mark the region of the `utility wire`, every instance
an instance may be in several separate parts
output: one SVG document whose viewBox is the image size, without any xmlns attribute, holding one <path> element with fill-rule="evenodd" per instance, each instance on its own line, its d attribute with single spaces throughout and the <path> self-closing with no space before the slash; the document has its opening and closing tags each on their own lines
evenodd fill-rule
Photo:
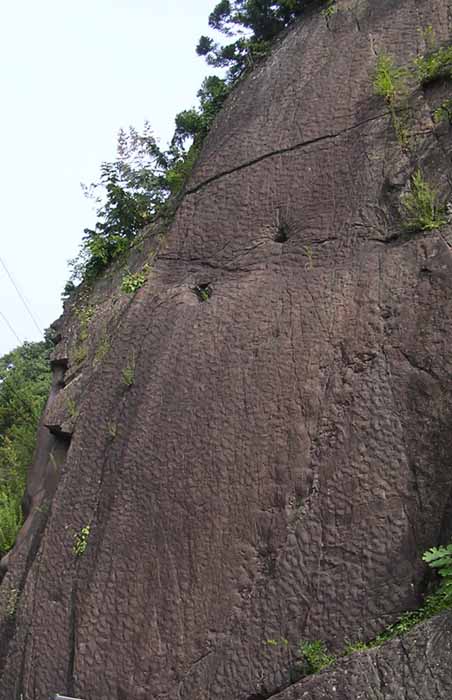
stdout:
<svg viewBox="0 0 452 700">
<path fill-rule="evenodd" d="M 29 306 L 19 289 L 7 267 L 7 266 L 0 256 L 0 263 L 5 271 L 17 293 L 27 311 L 39 333 L 42 334 L 42 330 L 38 323 Z"/>
<path fill-rule="evenodd" d="M 0 315 L 3 319 L 5 323 L 21 345 L 22 341 L 5 315 L 0 311 Z"/>
</svg>

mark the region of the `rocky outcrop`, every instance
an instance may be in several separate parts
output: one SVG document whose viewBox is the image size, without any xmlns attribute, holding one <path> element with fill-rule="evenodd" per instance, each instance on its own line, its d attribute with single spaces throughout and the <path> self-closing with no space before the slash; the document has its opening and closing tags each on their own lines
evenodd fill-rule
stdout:
<svg viewBox="0 0 452 700">
<path fill-rule="evenodd" d="M 326 21 L 315 2 L 302 21 L 277 44 L 270 57 L 234 90 L 210 135 L 171 225 L 144 233 L 128 264 L 133 270 L 152 263 L 147 282 L 133 297 L 120 292 L 121 269 L 112 270 L 93 290 L 83 290 L 62 318 L 54 362 L 58 376 L 43 422 L 42 451 L 30 473 L 27 501 L 31 509 L 24 532 L 6 562 L 0 597 L 3 620 L 1 698 L 39 700 L 54 691 L 90 700 L 257 700 L 277 696 L 284 700 L 332 698 L 447 698 L 452 692 L 446 653 L 450 645 L 450 615 L 430 620 L 403 640 L 343 660 L 317 677 L 294 681 L 288 656 L 265 643 L 266 639 L 322 640 L 338 652 L 350 641 L 370 639 L 406 610 L 418 606 L 427 585 L 420 553 L 451 536 L 452 367 L 452 228 L 413 234 L 403 230 L 400 200 L 418 166 L 446 202 L 450 196 L 450 131 L 448 125 L 435 126 L 430 115 L 446 89 L 442 83 L 409 94 L 411 147 L 402 149 L 394 133 L 388 108 L 371 87 L 378 52 L 387 51 L 405 65 L 426 49 L 421 28 L 432 25 L 439 41 L 450 39 L 450 12 L 447 0 L 337 0 L 338 12 Z M 46 431 L 66 446 L 53 461 Z"/>
<path fill-rule="evenodd" d="M 452 645 L 452 615 L 448 613 L 421 625 L 404 637 L 392 641 L 383 647 L 369 652 L 355 654 L 339 663 L 334 667 L 300 683 L 293 684 L 288 690 L 274 696 L 272 700 L 324 700 L 328 699 L 341 700 L 360 699 L 393 700 L 417 700 L 421 698 L 431 698 L 437 700 L 448 700 L 451 691 L 450 664 Z"/>
</svg>

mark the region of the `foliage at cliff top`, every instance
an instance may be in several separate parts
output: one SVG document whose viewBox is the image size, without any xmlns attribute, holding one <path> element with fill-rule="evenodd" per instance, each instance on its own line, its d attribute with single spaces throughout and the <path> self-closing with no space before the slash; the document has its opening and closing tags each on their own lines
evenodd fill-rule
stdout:
<svg viewBox="0 0 452 700">
<path fill-rule="evenodd" d="M 247 68 L 252 66 L 255 58 L 265 55 L 269 49 L 274 38 L 302 14 L 308 4 L 307 0 L 280 0 L 276 3 L 269 0 L 221 0 L 215 7 L 209 17 L 209 26 L 234 40 L 221 46 L 209 36 L 201 36 L 197 48 L 198 55 L 205 56 L 208 64 L 217 67 L 228 67 L 228 80 L 233 81 Z"/>
<path fill-rule="evenodd" d="M 196 50 L 199 55 L 205 56 L 209 65 L 228 68 L 226 79 L 211 75 L 204 80 L 197 94 L 199 101 L 198 106 L 181 112 L 176 116 L 174 135 L 167 149 L 161 149 L 153 135 L 150 125 L 146 123 L 142 134 L 132 127 L 119 132 L 117 158 L 113 163 L 102 163 L 99 181 L 85 188 L 85 194 L 96 202 L 97 221 L 93 229 L 86 228 L 78 256 L 70 262 L 72 270 L 71 282 L 66 285 L 65 296 L 69 296 L 74 288 L 73 281 L 93 279 L 114 260 L 127 250 L 139 231 L 158 215 L 166 212 L 169 197 L 181 191 L 197 157 L 202 143 L 237 78 L 253 65 L 256 58 L 265 54 L 278 33 L 292 23 L 310 3 L 306 0 L 280 0 L 274 3 L 267 0 L 221 0 L 209 16 L 209 25 L 233 40 L 222 47 L 207 36 L 201 37 Z"/>
<path fill-rule="evenodd" d="M 164 213 L 167 199 L 180 191 L 198 153 L 201 144 L 229 91 L 225 81 L 217 76 L 209 76 L 204 80 L 198 93 L 199 107 L 184 111 L 177 115 L 174 135 L 167 150 L 161 149 L 152 132 L 150 124 L 146 122 L 142 134 L 131 126 L 128 131 L 120 130 L 117 147 L 117 159 L 113 162 L 102 163 L 99 181 L 84 187 L 85 195 L 95 201 L 97 220 L 93 229 L 86 228 L 78 256 L 70 262 L 73 280 L 93 279 L 114 260 L 127 250 L 139 231 L 159 214 Z M 65 290 L 69 295 L 73 288 L 68 284 Z"/>
<path fill-rule="evenodd" d="M 42 411 L 49 392 L 50 380 L 49 356 L 51 344 L 48 340 L 35 343 L 26 343 L 0 358 L 0 556 L 12 547 L 18 530 L 22 523 L 21 499 L 24 493 L 27 469 L 31 461 L 35 445 L 37 428 Z"/>
</svg>

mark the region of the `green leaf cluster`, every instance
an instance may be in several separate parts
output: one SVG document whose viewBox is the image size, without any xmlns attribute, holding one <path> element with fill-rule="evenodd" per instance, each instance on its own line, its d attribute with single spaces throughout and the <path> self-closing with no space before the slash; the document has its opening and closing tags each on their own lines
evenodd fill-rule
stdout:
<svg viewBox="0 0 452 700">
<path fill-rule="evenodd" d="M 389 54 L 382 53 L 378 56 L 373 83 L 375 94 L 384 97 L 388 104 L 394 105 L 398 98 L 406 92 L 406 87 L 408 75 L 408 71 L 405 69 L 396 65 L 393 58 Z"/>
<path fill-rule="evenodd" d="M 303 672 L 303 675 L 308 675 L 316 673 L 331 665 L 336 661 L 336 657 L 328 653 L 325 643 L 320 640 L 315 640 L 313 641 L 302 641 L 299 645 L 299 654 L 300 660 L 297 664 L 298 669 Z"/>
<path fill-rule="evenodd" d="M 321 14 L 327 21 L 338 12 L 338 8 L 336 2 L 336 0 L 328 0 L 327 5 L 321 12 Z"/>
<path fill-rule="evenodd" d="M 437 570 L 438 574 L 442 577 L 442 583 L 439 590 L 452 605 L 452 544 L 449 545 L 436 548 L 432 548 L 424 553 L 423 560 L 429 564 L 429 566 Z"/>
<path fill-rule="evenodd" d="M 90 534 L 90 526 L 86 525 L 79 530 L 74 536 L 73 552 L 75 556 L 79 557 L 83 555 L 87 547 Z"/>
<path fill-rule="evenodd" d="M 126 293 L 130 294 L 134 294 L 139 289 L 143 286 L 147 279 L 149 271 L 149 266 L 144 266 L 142 270 L 138 272 L 126 274 L 122 279 L 121 286 L 121 290 Z"/>
<path fill-rule="evenodd" d="M 425 231 L 437 229 L 446 224 L 447 220 L 445 207 L 439 201 L 438 194 L 429 184 L 424 178 L 419 168 L 411 178 L 411 184 L 410 191 L 403 196 L 402 201 L 405 215 L 404 226 L 408 231 Z"/>
<path fill-rule="evenodd" d="M 417 58 L 415 62 L 417 77 L 421 84 L 425 85 L 438 79 L 443 77 L 452 78 L 452 46 L 443 46 L 428 54 Z"/>
<path fill-rule="evenodd" d="M 0 555 L 5 554 L 13 545 L 18 531 L 23 522 L 21 503 L 25 488 L 26 474 L 34 452 L 37 430 L 41 414 L 49 392 L 51 375 L 49 366 L 50 340 L 36 343 L 26 343 L 0 358 Z"/>
</svg>

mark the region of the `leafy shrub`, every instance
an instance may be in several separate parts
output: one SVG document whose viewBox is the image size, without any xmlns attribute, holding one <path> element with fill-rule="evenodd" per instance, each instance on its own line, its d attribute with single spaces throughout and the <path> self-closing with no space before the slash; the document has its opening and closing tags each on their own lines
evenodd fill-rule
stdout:
<svg viewBox="0 0 452 700">
<path fill-rule="evenodd" d="M 415 64 L 418 80 L 424 85 L 443 77 L 452 78 L 452 46 L 444 46 L 426 55 L 416 59 Z"/>
<path fill-rule="evenodd" d="M 25 488 L 26 474 L 34 451 L 39 420 L 49 391 L 51 378 L 49 363 L 49 357 L 51 342 L 47 341 L 37 343 L 26 343 L 0 358 L 0 556 L 6 553 L 13 545 L 23 520 L 21 503 Z"/>
<path fill-rule="evenodd" d="M 70 299 L 76 288 L 74 283 L 72 280 L 68 280 L 65 284 L 63 291 L 61 294 L 61 300 L 64 302 Z"/>
<path fill-rule="evenodd" d="M 12 471 L 10 475 L 10 482 L 2 485 L 0 492 L 0 551 L 4 553 L 8 552 L 13 546 L 18 532 L 23 522 L 21 502 L 25 487 L 25 477 L 16 471 Z"/>
<path fill-rule="evenodd" d="M 231 88 L 219 76 L 209 76 L 204 80 L 198 93 L 199 107 L 184 111 L 176 116 L 176 128 L 169 147 L 163 151 L 159 146 L 147 121 L 141 134 L 131 126 L 128 131 L 120 130 L 117 147 L 117 160 L 101 164 L 100 180 L 84 188 L 85 195 L 97 202 L 97 220 L 94 229 L 86 228 L 78 256 L 71 261 L 72 274 L 71 281 L 65 286 L 64 298 L 74 290 L 73 280 L 92 280 L 112 262 L 128 251 L 138 232 L 158 216 L 167 213 L 167 199 L 180 191 L 191 171 L 200 149 L 201 144 Z"/>
<path fill-rule="evenodd" d="M 384 97 L 388 104 L 393 105 L 406 91 L 406 85 L 408 74 L 406 69 L 396 66 L 392 57 L 387 54 L 381 53 L 378 57 L 373 84 L 375 94 Z"/>
<path fill-rule="evenodd" d="M 404 226 L 408 231 L 433 230 L 439 228 L 447 223 L 445 207 L 439 203 L 437 194 L 433 188 L 426 182 L 419 168 L 412 177 L 410 192 L 404 195 L 402 199 L 402 204 L 405 211 L 405 217 Z"/>
<path fill-rule="evenodd" d="M 401 145 L 405 147 L 407 145 L 409 137 L 409 132 L 405 124 L 399 114 L 399 109 L 407 91 L 407 83 L 409 72 L 404 68 L 396 66 L 392 57 L 383 53 L 378 58 L 373 83 L 375 94 L 384 97 L 390 109 L 392 123 L 398 140 Z"/>
</svg>

